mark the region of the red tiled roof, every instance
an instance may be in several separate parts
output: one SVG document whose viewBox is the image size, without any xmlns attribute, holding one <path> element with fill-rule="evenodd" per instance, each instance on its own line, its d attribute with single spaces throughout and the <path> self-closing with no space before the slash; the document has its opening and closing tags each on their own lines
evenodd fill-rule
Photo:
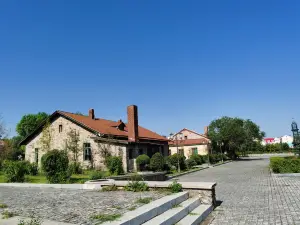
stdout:
<svg viewBox="0 0 300 225">
<path fill-rule="evenodd" d="M 199 138 L 201 139 L 192 139 L 182 140 L 178 140 L 178 144 L 179 146 L 186 145 L 194 145 L 207 144 L 209 143 L 208 139 L 204 138 Z M 176 140 L 172 141 L 174 140 L 170 141 L 169 140 L 169 145 L 176 145 Z"/>
<path fill-rule="evenodd" d="M 61 114 L 76 121 L 81 124 L 93 130 L 102 134 L 105 134 L 119 136 L 123 136 L 128 137 L 128 133 L 127 124 L 125 123 L 124 122 L 125 126 L 124 130 L 117 129 L 118 125 L 120 125 L 120 121 L 114 121 L 97 118 L 93 119 L 87 116 L 80 115 L 61 111 L 57 111 L 57 113 Z M 168 139 L 158 134 L 140 126 L 138 128 L 139 138 L 144 139 L 156 140 L 167 141 Z"/>
</svg>

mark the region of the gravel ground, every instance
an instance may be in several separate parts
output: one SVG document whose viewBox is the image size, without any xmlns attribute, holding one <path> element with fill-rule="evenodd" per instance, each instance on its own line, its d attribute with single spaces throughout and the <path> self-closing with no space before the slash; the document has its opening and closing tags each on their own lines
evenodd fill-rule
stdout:
<svg viewBox="0 0 300 225">
<path fill-rule="evenodd" d="M 108 213 L 113 214 L 122 214 L 128 211 L 130 207 L 136 206 L 140 206 L 141 204 L 134 203 L 140 198 L 150 197 L 154 200 L 163 197 L 165 194 L 157 192 L 146 192 L 138 193 L 121 191 L 113 192 L 104 192 L 80 190 L 44 188 L 24 188 L 0 187 L 0 203 L 4 203 L 8 205 L 7 209 L 0 209 L 0 213 L 5 210 L 13 212 L 18 215 L 28 217 L 34 214 L 36 216 L 42 218 L 56 221 L 73 223 L 78 224 L 93 224 L 97 221 L 91 221 L 89 216 L 96 214 Z"/>
</svg>

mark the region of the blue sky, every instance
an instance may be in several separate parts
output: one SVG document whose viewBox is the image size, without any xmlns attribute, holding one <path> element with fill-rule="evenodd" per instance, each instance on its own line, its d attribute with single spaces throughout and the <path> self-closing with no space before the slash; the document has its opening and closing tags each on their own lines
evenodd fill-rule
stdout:
<svg viewBox="0 0 300 225">
<path fill-rule="evenodd" d="M 300 2 L 295 0 L 287 1 L 268 0 L 260 1 L 221 0 L 211 1 L 177 1 L 173 0 L 129 1 L 59 1 L 0 1 L 0 90 L 1 104 L 0 111 L 13 136 L 16 124 L 24 114 L 42 111 L 51 113 L 57 109 L 74 112 L 78 111 L 86 113 L 89 108 L 94 108 L 97 117 L 116 120 L 121 118 L 126 121 L 126 106 L 132 104 L 139 105 L 139 124 L 164 135 L 177 131 L 184 127 L 202 132 L 204 126 L 214 119 L 224 116 L 236 116 L 253 120 L 270 136 L 290 134 L 290 125 L 293 117 L 300 123 L 300 93 L 299 89 L 300 77 L 299 71 L 300 45 Z"/>
</svg>

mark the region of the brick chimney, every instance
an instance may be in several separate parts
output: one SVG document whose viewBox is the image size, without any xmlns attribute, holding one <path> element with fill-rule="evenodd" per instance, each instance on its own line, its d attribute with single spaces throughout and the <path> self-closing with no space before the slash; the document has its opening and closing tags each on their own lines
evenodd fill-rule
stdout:
<svg viewBox="0 0 300 225">
<path fill-rule="evenodd" d="M 208 136 L 208 126 L 205 126 L 204 129 L 204 135 L 207 136 Z"/>
<path fill-rule="evenodd" d="M 95 119 L 94 109 L 89 109 L 89 118 L 94 119 Z"/>
<path fill-rule="evenodd" d="M 138 142 L 138 136 L 139 138 L 138 131 L 138 110 L 136 105 L 132 105 L 127 107 L 128 123 L 128 141 L 131 142 Z"/>
</svg>

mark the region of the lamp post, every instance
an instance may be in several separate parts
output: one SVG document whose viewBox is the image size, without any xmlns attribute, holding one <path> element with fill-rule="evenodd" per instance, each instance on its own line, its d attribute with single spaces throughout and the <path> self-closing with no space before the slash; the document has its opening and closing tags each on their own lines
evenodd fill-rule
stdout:
<svg viewBox="0 0 300 225">
<path fill-rule="evenodd" d="M 180 134 L 181 135 L 182 133 L 177 133 L 176 135 L 175 133 L 175 137 L 177 152 L 177 168 L 179 174 L 180 172 L 180 168 L 179 153 L 178 139 L 178 135 Z M 174 134 L 172 132 L 170 135 L 170 139 L 173 140 L 174 140 Z"/>
<path fill-rule="evenodd" d="M 300 154 L 300 148 L 299 150 L 300 145 L 300 141 L 299 130 L 296 122 L 294 120 L 291 125 L 292 130 L 291 128 L 291 130 L 293 134 L 293 145 L 295 149 L 298 154 L 299 156 Z"/>
</svg>

